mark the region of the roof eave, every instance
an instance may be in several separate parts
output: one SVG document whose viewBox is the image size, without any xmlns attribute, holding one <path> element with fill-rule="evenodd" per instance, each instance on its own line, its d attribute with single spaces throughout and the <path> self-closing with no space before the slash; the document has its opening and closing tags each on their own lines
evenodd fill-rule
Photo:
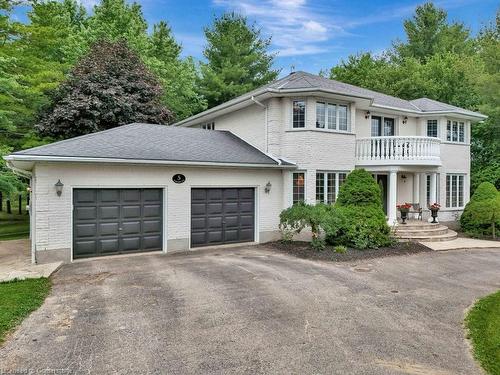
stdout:
<svg viewBox="0 0 500 375">
<path fill-rule="evenodd" d="M 227 168 L 263 168 L 286 169 L 294 169 L 296 166 L 283 165 L 278 162 L 272 164 L 252 163 L 236 163 L 218 162 L 186 161 L 164 160 L 132 159 L 108 158 L 84 157 L 60 156 L 28 155 L 19 155 L 11 154 L 3 157 L 4 159 L 10 162 L 55 162 L 90 163 L 128 164 L 176 166 L 182 165 L 187 166 L 205 166 Z"/>
</svg>

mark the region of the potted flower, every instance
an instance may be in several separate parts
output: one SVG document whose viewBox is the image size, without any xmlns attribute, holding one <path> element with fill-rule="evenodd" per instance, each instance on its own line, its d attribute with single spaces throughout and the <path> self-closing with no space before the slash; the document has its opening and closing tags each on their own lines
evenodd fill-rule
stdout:
<svg viewBox="0 0 500 375">
<path fill-rule="evenodd" d="M 408 203 L 404 203 L 404 204 L 397 205 L 397 207 L 401 213 L 402 224 L 406 224 L 406 222 L 407 216 L 412 205 Z"/>
<path fill-rule="evenodd" d="M 430 223 L 437 223 L 436 219 L 438 215 L 438 212 L 441 206 L 440 205 L 440 204 L 436 202 L 429 206 L 429 208 L 431 211 L 431 215 L 433 219 L 434 220 Z"/>
</svg>

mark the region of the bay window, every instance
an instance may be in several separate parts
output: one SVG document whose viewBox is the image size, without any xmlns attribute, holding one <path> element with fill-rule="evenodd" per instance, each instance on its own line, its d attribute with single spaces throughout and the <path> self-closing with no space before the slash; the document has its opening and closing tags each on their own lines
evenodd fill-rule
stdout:
<svg viewBox="0 0 500 375">
<path fill-rule="evenodd" d="M 303 172 L 295 172 L 293 173 L 292 184 L 293 184 L 292 189 L 292 203 L 294 204 L 305 201 L 305 173 Z"/>
<path fill-rule="evenodd" d="M 324 129 L 344 131 L 349 131 L 349 123 L 348 106 L 339 104 L 323 102 L 316 102 L 316 128 L 320 129 Z"/>
<path fill-rule="evenodd" d="M 316 172 L 316 202 L 319 203 L 331 204 L 335 202 L 340 187 L 346 179 L 347 173 L 345 172 Z"/>
<path fill-rule="evenodd" d="M 458 208 L 464 206 L 464 175 L 458 174 L 446 174 L 446 207 L 453 208 Z"/>
</svg>

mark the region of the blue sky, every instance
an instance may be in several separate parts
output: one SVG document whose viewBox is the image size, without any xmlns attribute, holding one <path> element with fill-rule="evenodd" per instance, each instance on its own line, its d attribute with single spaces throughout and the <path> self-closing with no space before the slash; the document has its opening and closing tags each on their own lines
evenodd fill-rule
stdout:
<svg viewBox="0 0 500 375">
<path fill-rule="evenodd" d="M 292 65 L 297 70 L 304 70 L 314 73 L 330 68 L 348 55 L 363 51 L 378 53 L 391 46 L 391 41 L 397 38 L 404 38 L 403 20 L 412 16 L 416 6 L 424 1 L 407 0 L 397 1 L 377 0 L 367 1 L 345 0 L 189 0 L 185 1 L 171 0 L 136 0 L 142 5 L 145 16 L 151 25 L 163 19 L 170 24 L 176 37 L 183 45 L 183 54 L 201 59 L 204 44 L 203 27 L 209 24 L 213 17 L 225 11 L 237 11 L 247 16 L 261 28 L 264 36 L 272 36 L 272 50 L 278 53 L 275 66 L 282 69 L 282 75 L 289 74 Z M 446 10 L 450 20 L 462 21 L 475 33 L 486 23 L 494 19 L 494 15 L 500 4 L 497 0 L 442 0 L 434 3 Z M 89 10 L 99 0 L 80 0 Z"/>
</svg>

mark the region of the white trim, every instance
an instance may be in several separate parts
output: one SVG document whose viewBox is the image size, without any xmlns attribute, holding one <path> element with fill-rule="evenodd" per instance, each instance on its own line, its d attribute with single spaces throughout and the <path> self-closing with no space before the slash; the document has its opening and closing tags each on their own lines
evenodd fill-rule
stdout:
<svg viewBox="0 0 500 375">
<path fill-rule="evenodd" d="M 4 156 L 4 160 L 13 161 L 27 161 L 70 162 L 82 162 L 113 163 L 140 164 L 167 165 L 177 165 L 200 166 L 226 167 L 263 168 L 294 168 L 294 166 L 285 166 L 277 164 L 260 164 L 242 163 L 210 162 L 186 161 L 155 160 L 139 159 L 102 158 L 88 157 L 49 156 L 27 155 L 11 155 Z M 270 156 L 264 153 L 266 156 L 271 157 Z"/>
<path fill-rule="evenodd" d="M 70 215 L 70 262 L 78 261 L 81 259 L 74 260 L 73 255 L 73 245 L 74 241 L 73 234 L 73 228 L 74 204 L 73 195 L 74 189 L 162 189 L 163 193 L 162 210 L 162 248 L 161 252 L 166 255 L 167 251 L 168 235 L 167 210 L 167 195 L 168 185 L 143 185 L 139 186 L 129 185 L 71 185 L 70 188 L 71 210 Z M 110 256 L 119 255 L 126 255 L 124 254 L 110 254 Z M 144 254 L 159 251 L 149 251 Z M 95 259 L 101 257 L 87 257 Z M 141 252 L 137 252 L 137 254 L 141 254 Z"/>
<path fill-rule="evenodd" d="M 307 117 L 308 112 L 307 97 L 299 97 L 295 98 L 291 98 L 291 114 L 290 121 L 291 119 L 289 126 L 285 126 L 285 129 L 300 130 L 306 129 L 308 128 Z M 300 101 L 304 102 L 304 126 L 302 127 L 295 127 L 293 126 L 294 120 L 294 102 L 296 101 Z"/>
</svg>

